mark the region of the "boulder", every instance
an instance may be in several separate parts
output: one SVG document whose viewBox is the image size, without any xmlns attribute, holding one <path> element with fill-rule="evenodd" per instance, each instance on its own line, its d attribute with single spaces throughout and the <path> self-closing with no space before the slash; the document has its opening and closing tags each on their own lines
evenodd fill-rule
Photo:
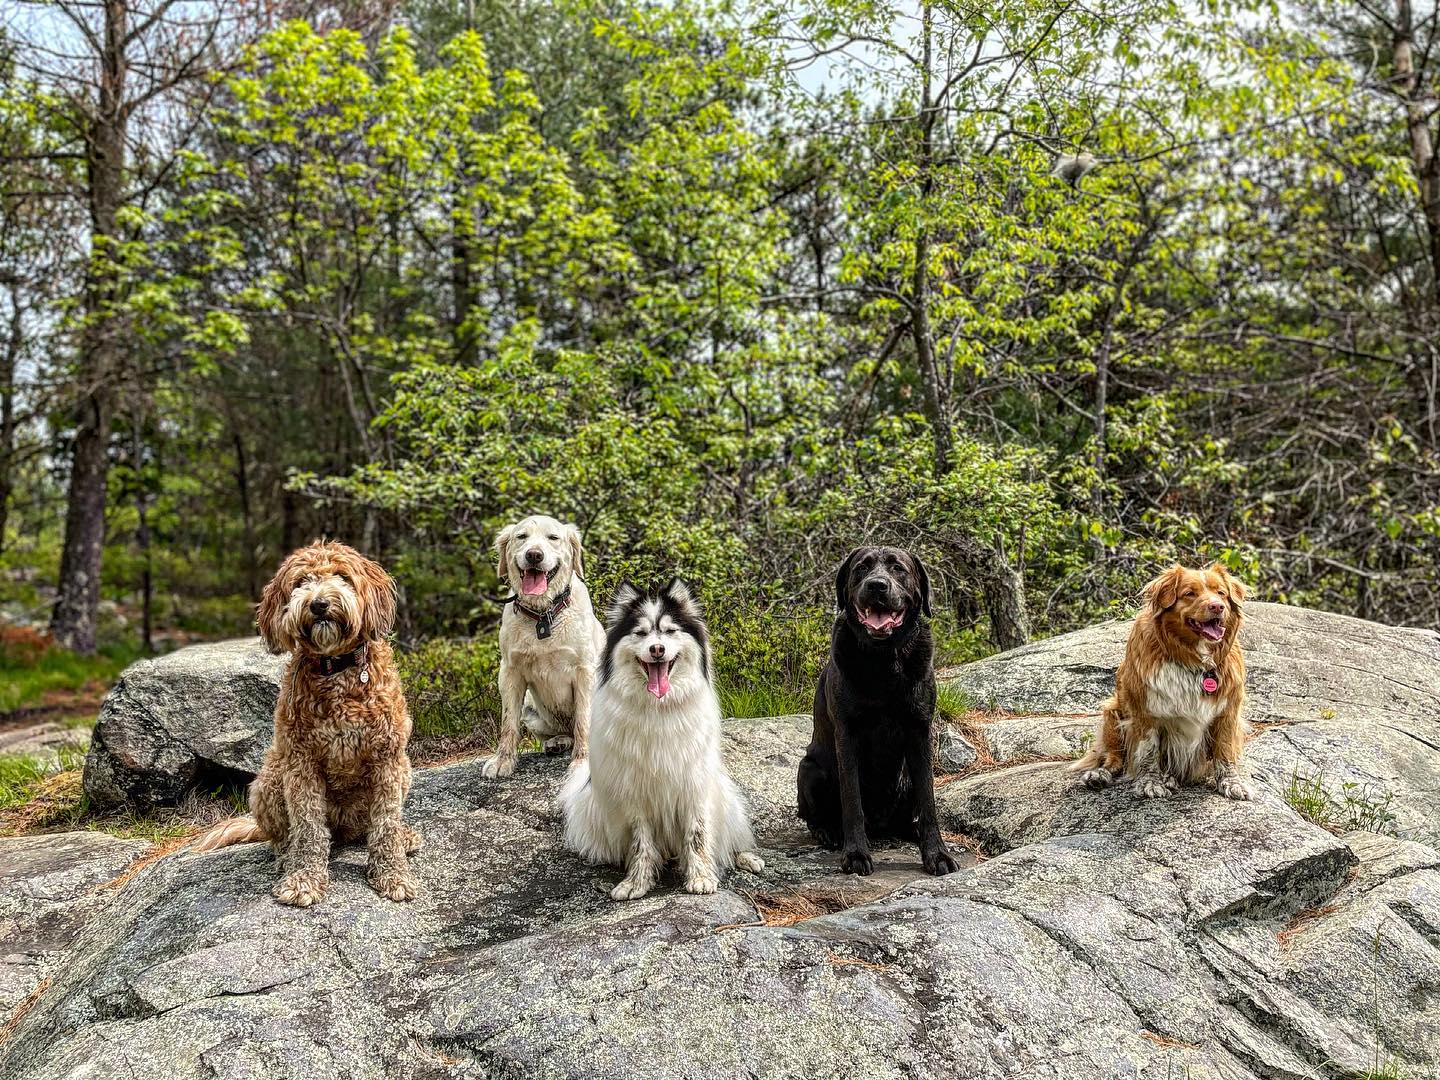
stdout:
<svg viewBox="0 0 1440 1080">
<path fill-rule="evenodd" d="M 715 896 L 683 895 L 672 870 L 646 899 L 618 905 L 607 897 L 621 870 L 588 866 L 562 849 L 554 797 L 565 762 L 529 754 L 510 781 L 483 780 L 478 759 L 418 771 L 406 815 L 426 841 L 412 861 L 422 889 L 412 904 L 385 902 L 365 885 L 363 846 L 335 852 L 330 895 L 312 910 L 285 908 L 271 900 L 275 860 L 265 845 L 153 858 L 106 889 L 50 978 L 0 1033 L 0 1074 L 22 1080 L 68 1076 L 647 1077 L 789 1076 L 1336 1079 L 1375 1072 L 1420 1077 L 1440 1073 L 1440 854 L 1415 839 L 1364 831 L 1332 832 L 1305 819 L 1272 786 L 1237 804 L 1198 784 L 1165 801 L 1140 800 L 1127 786 L 1089 792 L 1064 768 L 1090 726 L 1098 674 L 1122 640 L 1114 627 L 1107 661 L 1094 640 L 1035 647 L 961 670 L 968 692 L 996 709 L 958 729 L 977 755 L 938 786 L 938 812 L 963 866 L 945 879 L 925 877 L 912 844 L 880 850 L 872 878 L 839 874 L 836 853 L 817 850 L 794 815 L 795 771 L 810 734 L 807 716 L 725 722 L 726 762 L 751 803 L 764 871 L 729 873 Z M 1278 684 L 1287 612 L 1253 604 L 1254 715 L 1269 719 L 1252 752 L 1282 732 L 1321 730 L 1369 748 L 1364 767 L 1389 777 L 1410 821 L 1435 827 L 1436 806 L 1421 813 L 1422 781 L 1436 790 L 1440 767 L 1407 744 L 1374 737 L 1383 698 L 1393 694 L 1392 721 L 1424 736 L 1435 721 L 1434 636 L 1300 614 L 1313 633 L 1369 634 L 1390 660 L 1380 675 L 1334 669 L 1334 706 L 1296 643 L 1288 645 L 1303 687 Z M 1302 760 L 1294 741 L 1272 742 L 1275 770 Z"/>
<path fill-rule="evenodd" d="M 142 812 L 179 803 L 190 790 L 247 781 L 259 767 L 273 732 L 273 714 L 285 658 L 270 655 L 257 637 L 191 646 L 157 658 L 144 660 L 127 667 L 102 704 L 84 769 L 84 791 L 97 808 L 123 806 Z"/>
<path fill-rule="evenodd" d="M 873 879 L 839 874 L 834 853 L 816 851 L 792 814 L 794 772 L 809 726 L 804 717 L 726 722 L 726 759 L 753 806 L 765 871 L 729 874 L 716 896 L 683 895 L 672 871 L 647 899 L 619 905 L 607 897 L 620 871 L 587 866 L 561 848 L 554 799 L 564 762 L 526 754 L 511 781 L 484 781 L 477 760 L 419 771 L 407 814 L 426 839 L 414 862 L 422 892 L 412 904 L 384 902 L 365 885 L 363 847 L 337 852 L 330 895 L 308 911 L 282 907 L 269 898 L 277 869 L 265 845 L 164 857 L 141 869 L 89 926 L 0 1050 L 6 1077 L 250 1076 L 787 1076 L 1342 1077 L 1392 1057 L 1420 1075 L 1440 1065 L 1440 859 L 1426 846 L 1380 836 L 1335 837 L 1266 792 L 1253 804 L 1232 804 L 1199 787 L 1163 803 L 1077 787 L 1059 764 L 1042 762 L 981 772 L 940 788 L 943 827 L 975 837 L 992 856 L 941 880 L 923 876 L 913 847 L 883 851 Z"/>
<path fill-rule="evenodd" d="M 1440 833 L 1440 633 L 1422 629 L 1384 626 L 1341 615 L 1269 603 L 1251 602 L 1241 636 L 1247 662 L 1247 717 L 1255 734 L 1245 751 L 1255 778 L 1282 796 L 1296 786 L 1316 785 L 1341 819 L 1393 815 L 1396 832 L 1433 843 Z M 975 727 L 1000 763 L 1077 754 L 1092 735 L 1099 706 L 1110 695 L 1131 623 L 1115 620 L 1044 640 L 961 667 L 949 679 L 980 711 Z"/>
</svg>

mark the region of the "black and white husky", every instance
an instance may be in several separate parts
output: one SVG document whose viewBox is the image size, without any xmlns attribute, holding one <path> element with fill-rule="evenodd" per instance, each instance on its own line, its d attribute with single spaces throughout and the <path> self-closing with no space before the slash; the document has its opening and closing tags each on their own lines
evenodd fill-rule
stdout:
<svg viewBox="0 0 1440 1080">
<path fill-rule="evenodd" d="M 746 803 L 725 770 L 720 753 L 720 710 L 713 682 L 709 638 L 700 610 L 686 585 L 677 578 L 656 595 L 645 595 L 629 582 L 622 585 L 608 614 L 606 644 L 592 705 L 590 757 L 571 772 L 559 796 L 565 820 L 565 845 L 591 862 L 624 865 L 627 877 L 610 892 L 615 901 L 641 898 L 652 888 L 667 860 L 677 858 L 687 893 L 715 893 L 720 868 L 735 866 L 754 872 L 764 867 L 754 848 Z"/>
</svg>

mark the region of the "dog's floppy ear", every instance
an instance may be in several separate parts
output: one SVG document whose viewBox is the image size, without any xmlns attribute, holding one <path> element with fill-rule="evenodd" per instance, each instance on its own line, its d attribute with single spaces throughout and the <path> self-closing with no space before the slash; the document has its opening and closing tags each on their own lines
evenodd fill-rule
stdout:
<svg viewBox="0 0 1440 1080">
<path fill-rule="evenodd" d="M 497 573 L 502 582 L 509 580 L 508 573 L 509 562 L 508 557 L 508 546 L 514 534 L 516 526 L 513 524 L 503 527 L 497 534 L 495 541 L 495 547 L 497 559 Z"/>
<path fill-rule="evenodd" d="M 849 600 L 848 581 L 852 565 L 863 549 L 858 547 L 849 553 L 841 564 L 837 572 L 835 582 L 837 610 L 842 614 L 846 612 L 849 606 Z"/>
<path fill-rule="evenodd" d="M 377 563 L 356 553 L 349 567 L 361 601 L 361 636 L 369 640 L 380 640 L 393 629 L 397 611 L 397 594 L 394 579 Z"/>
<path fill-rule="evenodd" d="M 564 528 L 564 533 L 569 542 L 572 558 L 572 574 L 583 578 L 584 574 L 583 567 L 583 551 L 582 538 L 579 528 L 572 524 L 566 524 Z"/>
<path fill-rule="evenodd" d="M 1142 594 L 1151 607 L 1158 612 L 1166 610 L 1174 605 L 1178 597 L 1180 582 L 1184 572 L 1184 568 L 1177 564 L 1146 585 Z"/>
<path fill-rule="evenodd" d="M 1219 573 L 1227 583 L 1231 607 L 1238 612 L 1247 594 L 1247 590 L 1244 584 L 1230 573 L 1226 565 L 1217 560 L 1209 567 L 1208 572 Z"/>
<path fill-rule="evenodd" d="M 291 651 L 293 643 L 281 624 L 281 617 L 289 598 L 289 590 L 285 586 L 289 561 L 288 557 L 264 588 L 256 614 L 257 625 L 264 644 L 273 655 Z"/>
<path fill-rule="evenodd" d="M 623 619 L 631 606 L 642 598 L 643 594 L 640 589 L 627 579 L 619 585 L 607 613 L 606 620 L 607 628 L 611 628 Z"/>
<path fill-rule="evenodd" d="M 910 553 L 910 558 L 914 564 L 919 585 L 922 609 L 923 614 L 928 617 L 932 615 L 932 596 L 930 580 L 927 569 L 918 555 Z"/>
</svg>

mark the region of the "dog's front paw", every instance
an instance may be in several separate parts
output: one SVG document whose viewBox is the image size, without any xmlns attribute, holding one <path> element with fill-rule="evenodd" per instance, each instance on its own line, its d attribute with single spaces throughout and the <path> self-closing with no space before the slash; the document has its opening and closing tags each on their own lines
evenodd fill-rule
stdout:
<svg viewBox="0 0 1440 1080">
<path fill-rule="evenodd" d="M 1238 801 L 1249 801 L 1253 799 L 1255 794 L 1254 789 L 1243 779 L 1237 775 L 1226 775 L 1217 779 L 1216 785 L 1218 793 L 1227 798 Z"/>
<path fill-rule="evenodd" d="M 1081 773 L 1081 780 L 1088 787 L 1092 789 L 1103 789 L 1112 786 L 1115 780 L 1114 772 L 1103 766 L 1097 766 Z"/>
<path fill-rule="evenodd" d="M 703 869 L 690 872 L 683 885 L 684 892 L 695 894 L 712 894 L 717 891 L 719 882 L 718 877 L 713 869 Z"/>
<path fill-rule="evenodd" d="M 282 904 L 300 907 L 308 907 L 322 900 L 328 887 L 328 875 L 322 872 L 301 870 L 288 875 L 277 884 L 273 891 L 275 898 Z"/>
<path fill-rule="evenodd" d="M 843 856 L 841 866 L 843 872 L 869 876 L 873 871 L 873 860 L 867 849 L 853 848 L 846 851 Z"/>
<path fill-rule="evenodd" d="M 397 873 L 391 872 L 368 878 L 370 886 L 380 895 L 395 902 L 406 902 L 414 899 L 418 891 L 418 883 L 410 873 Z"/>
<path fill-rule="evenodd" d="M 1136 779 L 1135 785 L 1137 794 L 1144 798 L 1166 798 L 1178 791 L 1178 782 L 1173 785 L 1170 779 L 1159 775 L 1153 775 Z"/>
<path fill-rule="evenodd" d="M 943 876 L 954 872 L 958 869 L 958 865 L 943 845 L 940 847 L 922 852 L 922 863 L 927 873 L 936 876 Z"/>
<path fill-rule="evenodd" d="M 573 737 L 561 735 L 546 740 L 543 744 L 543 749 L 546 754 L 553 756 L 565 753 L 571 750 L 573 746 Z"/>
<path fill-rule="evenodd" d="M 641 898 L 649 892 L 651 886 L 645 882 L 626 877 L 610 893 L 611 899 L 617 901 L 627 901 Z"/>
<path fill-rule="evenodd" d="M 517 759 L 513 756 L 502 756 L 497 754 L 487 759 L 482 768 L 482 776 L 487 779 L 506 778 L 512 776 L 515 770 Z"/>
<path fill-rule="evenodd" d="M 404 844 L 405 853 L 409 855 L 419 850 L 423 845 L 423 839 L 419 833 L 414 829 L 408 826 L 401 826 L 401 832 Z"/>
</svg>

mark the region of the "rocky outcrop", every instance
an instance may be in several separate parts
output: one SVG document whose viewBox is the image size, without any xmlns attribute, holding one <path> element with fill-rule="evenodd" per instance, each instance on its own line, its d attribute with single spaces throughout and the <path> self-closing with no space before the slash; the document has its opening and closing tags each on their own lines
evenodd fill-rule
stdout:
<svg viewBox="0 0 1440 1080">
<path fill-rule="evenodd" d="M 527 754 L 511 781 L 485 781 L 475 760 L 418 772 L 407 814 L 427 845 L 413 859 L 422 892 L 411 905 L 382 901 L 365 885 L 363 848 L 337 852 L 330 896 L 308 911 L 273 903 L 274 859 L 261 844 L 206 855 L 172 854 L 140 869 L 89 922 L 0 1048 L 0 1073 L 18 1079 L 68 1076 L 659 1077 L 762 1076 L 1336 1079 L 1392 1066 L 1408 1077 L 1440 1073 L 1440 856 L 1422 843 L 1368 832 L 1332 833 L 1304 819 L 1269 787 L 1253 803 L 1232 803 L 1199 786 L 1163 802 L 1140 800 L 1125 786 L 1098 793 L 1077 787 L 1064 762 L 1089 723 L 1084 707 L 1059 640 L 1052 669 L 1012 653 L 961 672 L 973 695 L 1002 707 L 1016 662 L 1041 684 L 1040 718 L 992 713 L 963 729 L 976 757 L 939 786 L 940 815 L 966 865 L 943 880 L 923 877 L 913 847 L 880 852 L 872 879 L 838 874 L 835 855 L 815 850 L 793 816 L 794 772 L 810 734 L 807 717 L 727 721 L 726 761 L 752 800 L 765 871 L 731 874 L 714 897 L 682 895 L 673 875 L 645 900 L 615 905 L 607 896 L 620 871 L 586 866 L 561 849 L 553 799 L 564 761 Z M 1416 822 L 1440 826 L 1440 802 L 1428 808 L 1385 742 L 1367 744 Z M 1368 679 L 1340 685 L 1336 713 L 1266 729 L 1251 747 L 1305 724 L 1343 726 L 1357 696 L 1379 694 Z M 1423 698 L 1391 649 L 1390 669 L 1418 732 L 1440 700 Z M 1293 687 L 1273 701 L 1257 646 L 1256 715 L 1272 715 L 1309 691 Z M 1415 647 L 1415 665 L 1434 661 L 1430 637 L 1373 629 Z M 1272 744 L 1278 769 L 1293 741 Z"/>
<path fill-rule="evenodd" d="M 120 840 L 95 831 L 33 836 L 0 838 L 0 1017 L 12 1015 L 51 977 L 89 920 L 105 908 L 114 895 L 104 888 L 151 846 L 143 841 Z"/>
<path fill-rule="evenodd" d="M 191 646 L 158 658 L 140 661 L 126 669 L 102 705 L 84 770 L 84 791 L 95 807 L 125 806 L 141 812 L 177 804 L 192 790 L 247 780 L 259 767 L 273 731 L 273 715 L 284 658 L 268 655 L 258 638 Z"/>
</svg>

